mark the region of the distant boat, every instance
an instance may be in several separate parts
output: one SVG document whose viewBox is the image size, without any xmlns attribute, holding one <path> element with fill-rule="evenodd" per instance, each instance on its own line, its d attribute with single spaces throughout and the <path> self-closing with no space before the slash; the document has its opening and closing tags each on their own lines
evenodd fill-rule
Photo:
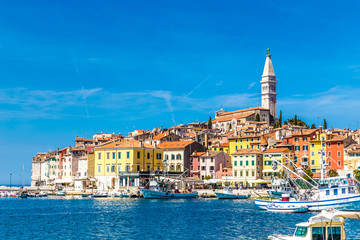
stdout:
<svg viewBox="0 0 360 240">
<path fill-rule="evenodd" d="M 66 194 L 66 192 L 64 191 L 60 191 L 55 194 L 58 196 L 65 196 Z"/>
<path fill-rule="evenodd" d="M 237 194 L 233 193 L 232 189 L 228 188 L 224 188 L 224 191 L 222 192 L 215 192 L 216 196 L 220 199 L 246 199 L 250 197 L 252 195 L 248 194 L 243 195 L 241 194 Z"/>
<path fill-rule="evenodd" d="M 91 197 L 96 198 L 105 198 L 109 197 L 109 195 L 105 193 L 94 193 L 96 194 L 92 194 Z"/>
<path fill-rule="evenodd" d="M 180 199 L 178 198 L 184 199 L 191 198 L 195 198 L 199 195 L 198 194 L 197 192 L 187 193 L 178 193 L 168 192 L 170 191 L 165 192 L 157 190 L 149 189 L 142 189 L 140 190 L 142 193 L 144 198 L 149 199 Z"/>
<path fill-rule="evenodd" d="M 25 199 L 23 198 L 28 198 L 28 194 L 26 192 L 22 192 L 17 196 L 20 198 Z"/>
</svg>

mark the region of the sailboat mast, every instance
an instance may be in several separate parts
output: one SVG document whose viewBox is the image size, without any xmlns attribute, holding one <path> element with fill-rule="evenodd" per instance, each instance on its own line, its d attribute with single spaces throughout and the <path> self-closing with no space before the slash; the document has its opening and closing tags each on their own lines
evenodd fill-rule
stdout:
<svg viewBox="0 0 360 240">
<path fill-rule="evenodd" d="M 24 189 L 24 163 L 22 166 L 22 186 Z"/>
<path fill-rule="evenodd" d="M 323 158 L 324 154 L 323 143 L 323 137 L 322 139 L 321 134 L 320 132 L 321 147 L 321 151 L 320 155 L 321 154 L 320 158 L 321 164 L 320 163 L 321 167 L 321 180 L 324 180 L 324 162 Z"/>
</svg>

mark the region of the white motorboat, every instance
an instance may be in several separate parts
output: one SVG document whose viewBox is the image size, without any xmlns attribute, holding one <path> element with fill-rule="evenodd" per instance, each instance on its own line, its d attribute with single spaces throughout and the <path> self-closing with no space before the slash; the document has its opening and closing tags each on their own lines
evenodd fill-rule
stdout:
<svg viewBox="0 0 360 240">
<path fill-rule="evenodd" d="M 345 218 L 356 219 L 360 219 L 360 212 L 346 211 L 339 211 L 331 208 L 327 210 L 324 210 L 319 214 L 310 218 L 307 222 L 296 224 L 296 228 L 293 235 L 272 235 L 268 237 L 268 239 L 275 240 L 347 240 L 346 232 L 344 227 L 345 223 Z"/>
</svg>

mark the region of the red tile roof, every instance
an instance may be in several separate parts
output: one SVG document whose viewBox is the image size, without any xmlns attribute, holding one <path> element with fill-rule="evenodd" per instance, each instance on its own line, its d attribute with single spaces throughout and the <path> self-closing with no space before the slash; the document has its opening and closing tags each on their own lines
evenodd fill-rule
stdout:
<svg viewBox="0 0 360 240">
<path fill-rule="evenodd" d="M 195 142 L 196 141 L 173 141 L 171 142 L 166 142 L 160 143 L 160 144 L 156 146 L 161 149 L 180 149 L 184 148 L 189 145 Z"/>
<path fill-rule="evenodd" d="M 254 114 L 255 113 L 248 113 L 250 114 L 245 114 L 236 116 L 232 116 L 228 117 L 217 118 L 213 120 L 212 119 L 212 123 L 220 122 L 224 122 L 233 120 L 233 119 L 237 120 L 239 119 L 248 117 Z"/>
<path fill-rule="evenodd" d="M 287 148 L 272 148 L 267 150 L 263 153 L 277 153 L 287 152 L 291 151 Z"/>
</svg>

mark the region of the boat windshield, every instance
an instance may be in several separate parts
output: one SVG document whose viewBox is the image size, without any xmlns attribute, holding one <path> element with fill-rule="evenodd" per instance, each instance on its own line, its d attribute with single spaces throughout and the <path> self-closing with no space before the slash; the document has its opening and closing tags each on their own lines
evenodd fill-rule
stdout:
<svg viewBox="0 0 360 240">
<path fill-rule="evenodd" d="M 341 240 L 341 227 L 328 227 L 328 239 L 335 240 Z"/>
<path fill-rule="evenodd" d="M 298 237 L 305 237 L 307 234 L 307 227 L 297 227 L 296 231 L 295 232 L 295 236 Z"/>
<path fill-rule="evenodd" d="M 315 240 L 323 240 L 327 239 L 324 237 L 326 236 L 325 233 L 325 227 L 312 227 L 312 239 Z"/>
</svg>

